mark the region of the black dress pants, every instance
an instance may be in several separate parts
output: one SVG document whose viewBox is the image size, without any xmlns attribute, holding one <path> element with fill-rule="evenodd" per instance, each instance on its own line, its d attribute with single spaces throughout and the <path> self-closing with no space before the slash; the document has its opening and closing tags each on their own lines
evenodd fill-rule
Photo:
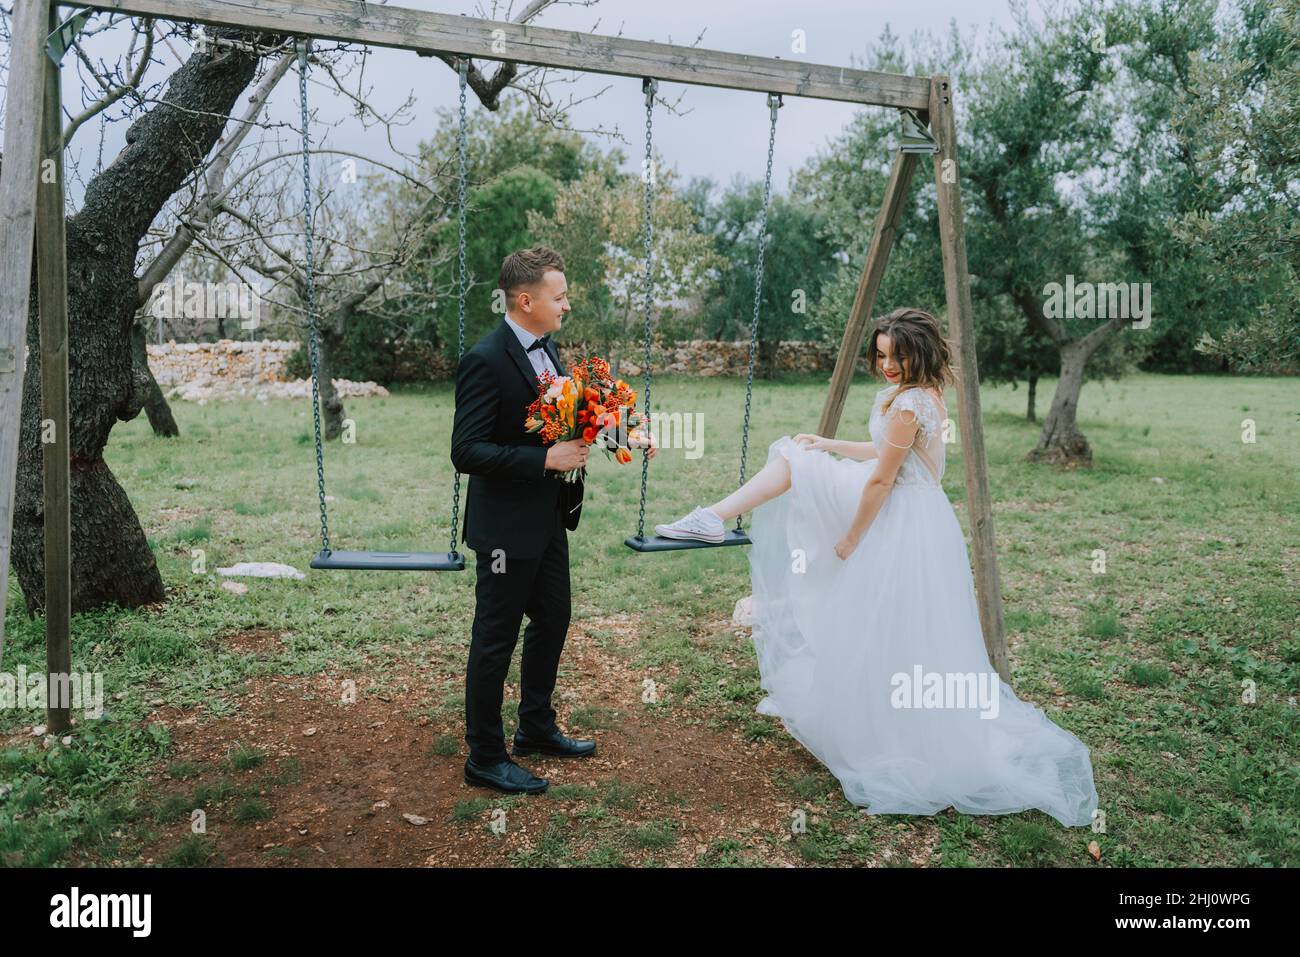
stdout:
<svg viewBox="0 0 1300 957">
<path fill-rule="evenodd" d="M 489 764 L 506 758 L 502 711 L 505 681 L 525 613 L 530 620 L 523 634 L 520 685 L 519 728 L 526 737 L 544 738 L 556 729 L 556 713 L 551 704 L 559 663 L 570 620 L 571 602 L 568 546 L 562 511 L 558 507 L 552 517 L 554 531 L 542 556 L 527 560 L 510 557 L 508 551 L 496 556 L 488 552 L 476 553 L 476 601 L 466 675 L 466 737 L 471 759 L 478 764 Z"/>
</svg>

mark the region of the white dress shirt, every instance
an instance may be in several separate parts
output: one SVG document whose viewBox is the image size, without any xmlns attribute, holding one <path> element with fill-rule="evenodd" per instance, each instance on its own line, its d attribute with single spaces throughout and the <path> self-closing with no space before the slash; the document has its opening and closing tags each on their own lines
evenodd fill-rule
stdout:
<svg viewBox="0 0 1300 957">
<path fill-rule="evenodd" d="M 528 347 L 541 338 L 526 330 L 507 315 L 504 318 L 508 325 L 512 328 L 532 365 L 539 379 L 543 371 L 548 371 L 554 376 L 558 377 L 559 373 L 546 350 L 545 347 L 528 352 Z"/>
</svg>

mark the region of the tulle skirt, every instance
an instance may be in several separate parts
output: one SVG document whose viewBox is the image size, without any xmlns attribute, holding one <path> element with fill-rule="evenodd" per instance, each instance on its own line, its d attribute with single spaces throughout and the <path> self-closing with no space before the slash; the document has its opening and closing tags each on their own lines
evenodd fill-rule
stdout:
<svg viewBox="0 0 1300 957">
<path fill-rule="evenodd" d="M 769 446 L 768 462 L 780 454 L 790 462 L 792 489 L 757 508 L 750 517 L 753 638 L 766 695 L 757 711 L 779 717 L 788 731 L 838 778 L 846 798 L 871 813 L 933 814 L 950 806 L 968 814 L 1003 814 L 1038 808 L 1067 826 L 1087 826 L 1098 803 L 1088 747 L 998 680 L 985 650 L 964 537 L 951 504 L 940 486 L 896 483 L 853 555 L 842 561 L 833 549 L 848 529 L 876 460 L 857 462 L 802 448 L 786 435 Z"/>
</svg>

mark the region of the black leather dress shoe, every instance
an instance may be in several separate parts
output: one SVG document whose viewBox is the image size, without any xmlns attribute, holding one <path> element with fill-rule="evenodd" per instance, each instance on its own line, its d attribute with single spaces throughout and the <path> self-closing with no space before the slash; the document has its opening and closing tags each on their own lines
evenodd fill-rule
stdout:
<svg viewBox="0 0 1300 957">
<path fill-rule="evenodd" d="M 513 752 L 514 756 L 526 756 L 538 754 L 555 757 L 583 757 L 594 753 L 597 745 L 593 740 L 568 738 L 556 729 L 547 737 L 539 740 L 526 737 L 517 731 L 514 737 Z"/>
<path fill-rule="evenodd" d="M 549 783 L 547 779 L 538 777 L 507 758 L 487 765 L 479 765 L 467 759 L 464 770 L 465 783 L 472 786 L 486 787 L 505 793 L 541 793 L 547 790 Z"/>
</svg>

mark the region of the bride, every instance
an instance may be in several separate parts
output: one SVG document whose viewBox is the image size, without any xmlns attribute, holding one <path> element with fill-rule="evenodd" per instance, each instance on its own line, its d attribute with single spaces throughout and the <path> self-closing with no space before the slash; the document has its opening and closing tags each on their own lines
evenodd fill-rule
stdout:
<svg viewBox="0 0 1300 957">
<path fill-rule="evenodd" d="M 736 492 L 671 524 L 656 526 L 657 535 L 720 542 L 727 522 L 750 510 L 753 638 L 765 692 L 757 711 L 779 717 L 789 732 L 837 777 L 848 800 L 872 813 L 933 814 L 950 806 L 969 814 L 1006 814 L 1037 807 L 1067 826 L 1087 826 L 1098 803 L 1088 747 L 997 678 L 984 645 L 962 530 L 941 485 L 945 462 L 943 385 L 955 381 L 950 350 L 933 315 L 905 307 L 877 321 L 867 350 L 870 368 L 891 383 L 876 394 L 869 420 L 870 442 L 842 441 L 804 433 L 772 442 L 765 467 Z"/>
</svg>

